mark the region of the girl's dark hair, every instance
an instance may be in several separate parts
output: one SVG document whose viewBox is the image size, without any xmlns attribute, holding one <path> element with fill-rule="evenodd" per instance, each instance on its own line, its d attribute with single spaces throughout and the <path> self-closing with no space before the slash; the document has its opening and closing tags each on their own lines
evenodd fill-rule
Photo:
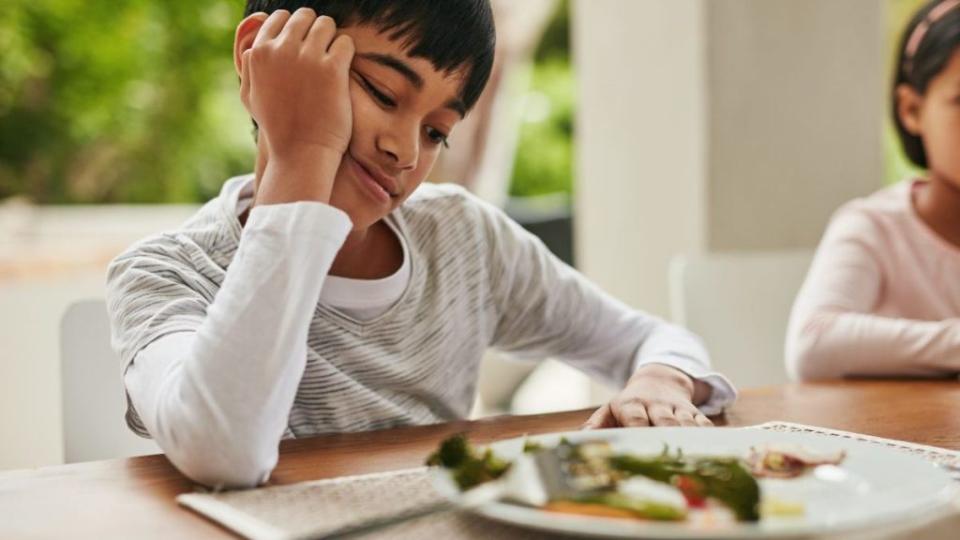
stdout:
<svg viewBox="0 0 960 540">
<path fill-rule="evenodd" d="M 960 7 L 952 9 L 929 26 L 912 57 L 908 57 L 907 45 L 917 27 L 926 19 L 931 10 L 941 4 L 943 0 L 935 0 L 928 3 L 916 13 L 906 28 L 901 38 L 891 100 L 894 124 L 906 156 L 919 167 L 928 168 L 928 162 L 922 138 L 908 132 L 900 119 L 898 111 L 897 87 L 902 84 L 908 84 L 921 95 L 925 93 L 932 79 L 941 73 L 960 46 Z"/>
<path fill-rule="evenodd" d="M 467 110 L 471 109 L 480 97 L 492 70 L 495 44 L 495 28 L 489 0 L 247 0 L 245 16 L 258 12 L 270 13 L 281 8 L 292 12 L 301 7 L 313 8 L 318 14 L 332 17 L 339 26 L 370 24 L 387 34 L 391 39 L 399 40 L 411 56 L 425 58 L 438 70 L 449 74 L 459 70 L 463 70 L 464 80 L 459 96 Z"/>
</svg>

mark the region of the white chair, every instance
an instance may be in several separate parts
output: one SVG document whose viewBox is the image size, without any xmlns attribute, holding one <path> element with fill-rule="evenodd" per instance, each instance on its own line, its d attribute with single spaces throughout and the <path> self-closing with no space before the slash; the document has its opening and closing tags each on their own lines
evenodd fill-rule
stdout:
<svg viewBox="0 0 960 540">
<path fill-rule="evenodd" d="M 105 302 L 101 300 L 88 300 L 70 304 L 61 320 L 60 337 L 61 359 L 64 456 L 66 463 L 106 459 L 160 453 L 159 447 L 151 440 L 140 438 L 127 428 L 124 418 L 126 406 L 125 394 L 122 387 L 121 362 L 110 346 L 110 334 Z"/>
<path fill-rule="evenodd" d="M 812 252 L 804 250 L 674 257 L 669 272 L 670 300 L 672 318 L 703 338 L 712 358 L 714 367 L 726 375 L 740 388 L 778 384 L 788 382 L 784 361 L 784 343 L 790 310 L 812 259 Z"/>
<path fill-rule="evenodd" d="M 592 404 L 591 383 L 589 376 L 567 365 L 552 359 L 537 361 L 512 359 L 509 355 L 490 349 L 485 355 L 480 365 L 477 398 L 470 418 L 476 418 L 508 414 L 535 414 L 584 408 Z"/>
</svg>

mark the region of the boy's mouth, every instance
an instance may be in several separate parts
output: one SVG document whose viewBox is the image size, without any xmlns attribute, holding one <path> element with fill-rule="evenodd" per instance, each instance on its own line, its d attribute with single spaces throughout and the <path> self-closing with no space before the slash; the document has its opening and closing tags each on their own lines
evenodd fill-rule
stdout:
<svg viewBox="0 0 960 540">
<path fill-rule="evenodd" d="M 373 195 L 383 195 L 377 198 L 387 201 L 392 198 L 398 197 L 400 193 L 397 181 L 392 177 L 382 174 L 374 168 L 365 166 L 361 161 L 353 157 L 351 154 L 347 153 L 346 156 L 349 160 L 357 179 L 367 187 L 371 191 Z"/>
</svg>

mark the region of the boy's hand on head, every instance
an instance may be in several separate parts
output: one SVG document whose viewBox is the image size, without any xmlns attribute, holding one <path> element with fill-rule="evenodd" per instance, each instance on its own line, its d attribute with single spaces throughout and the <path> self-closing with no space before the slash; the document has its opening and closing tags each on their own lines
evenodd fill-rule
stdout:
<svg viewBox="0 0 960 540">
<path fill-rule="evenodd" d="M 277 10 L 268 17 L 259 30 L 252 46 L 242 53 L 241 98 L 259 127 L 259 137 L 263 137 L 267 148 L 268 166 L 281 167 L 285 173 L 276 177 L 303 177 L 304 173 L 290 175 L 294 171 L 304 171 L 308 178 L 318 178 L 322 186 L 301 186 L 309 189 L 301 197 L 296 196 L 296 186 L 283 186 L 284 197 L 296 200 L 329 198 L 333 175 L 315 175 L 318 160 L 335 161 L 335 169 L 348 147 L 352 132 L 352 114 L 349 90 L 349 71 L 354 53 L 353 42 L 349 36 L 337 34 L 336 23 L 329 17 L 317 15 L 312 9 L 302 8 L 292 14 L 284 10 Z M 260 186 L 270 191 L 272 186 Z"/>
<path fill-rule="evenodd" d="M 656 426 L 713 426 L 712 422 L 698 410 L 694 403 L 705 401 L 709 394 L 711 387 L 699 381 L 695 381 L 677 369 L 662 364 L 650 364 L 642 367 L 636 371 L 622 391 L 608 403 L 597 410 L 583 425 L 583 429 L 593 429 L 617 427 Z"/>
</svg>

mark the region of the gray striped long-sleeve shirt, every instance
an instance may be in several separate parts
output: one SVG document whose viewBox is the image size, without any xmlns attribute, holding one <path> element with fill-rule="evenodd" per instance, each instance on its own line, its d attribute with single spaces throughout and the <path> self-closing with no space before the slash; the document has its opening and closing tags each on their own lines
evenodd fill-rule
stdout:
<svg viewBox="0 0 960 540">
<path fill-rule="evenodd" d="M 317 301 L 324 279 L 351 226 L 346 214 L 325 204 L 304 202 L 253 208 L 243 229 L 237 218 L 238 197 L 254 181 L 250 175 L 229 180 L 220 193 L 180 229 L 140 241 L 112 262 L 108 275 L 108 303 L 114 344 L 125 366 L 128 400 L 127 424 L 140 435 L 154 437 L 174 464 L 194 480 L 213 485 L 252 485 L 266 480 L 277 461 L 277 444 L 280 438 L 438 422 L 467 417 L 475 395 L 479 360 L 487 347 L 537 356 L 555 356 L 619 388 L 641 363 L 665 363 L 708 382 L 715 391 L 703 411 L 715 412 L 734 399 L 735 392 L 725 378 L 709 370 L 709 360 L 698 339 L 682 329 L 628 307 L 603 292 L 550 254 L 543 244 L 496 209 L 456 186 L 425 184 L 388 218 L 406 241 L 412 271 L 407 289 L 393 307 L 371 321 L 357 321 Z"/>
</svg>

